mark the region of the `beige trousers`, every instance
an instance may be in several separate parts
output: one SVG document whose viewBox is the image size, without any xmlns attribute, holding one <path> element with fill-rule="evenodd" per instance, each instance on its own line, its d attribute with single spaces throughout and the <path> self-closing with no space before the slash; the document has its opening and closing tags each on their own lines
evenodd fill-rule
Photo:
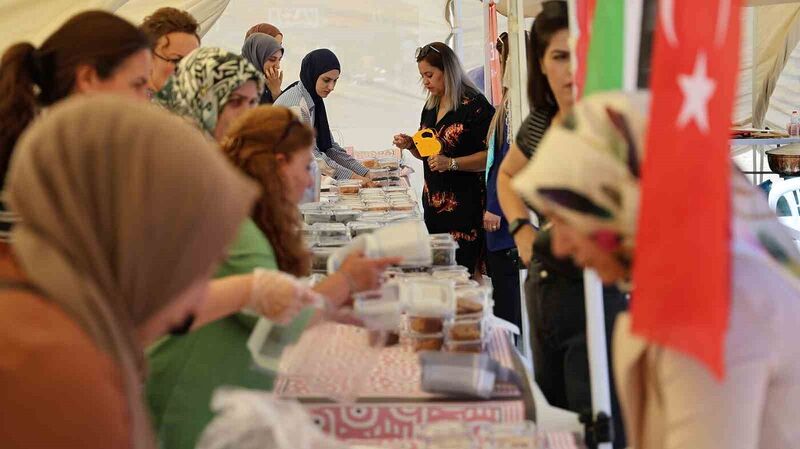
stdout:
<svg viewBox="0 0 800 449">
<path fill-rule="evenodd" d="M 723 381 L 717 381 L 708 370 L 694 359 L 672 350 L 649 344 L 630 333 L 630 318 L 627 314 L 618 319 L 614 337 L 614 366 L 629 444 L 637 449 L 779 449 L 800 448 L 800 294 L 800 283 L 768 260 L 734 256 L 733 291 L 731 317 L 725 350 L 726 375 Z"/>
</svg>

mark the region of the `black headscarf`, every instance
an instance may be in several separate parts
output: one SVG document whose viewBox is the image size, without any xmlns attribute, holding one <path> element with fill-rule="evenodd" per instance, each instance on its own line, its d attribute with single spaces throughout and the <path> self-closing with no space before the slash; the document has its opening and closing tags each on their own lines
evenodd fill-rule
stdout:
<svg viewBox="0 0 800 449">
<path fill-rule="evenodd" d="M 341 70 L 339 61 L 335 54 L 329 49 L 318 49 L 309 53 L 303 58 L 301 66 L 300 80 L 305 88 L 310 94 L 314 102 L 315 107 L 314 116 L 314 127 L 316 131 L 316 143 L 319 151 L 325 152 L 332 147 L 332 139 L 325 106 L 323 99 L 316 93 L 316 82 L 320 75 L 331 70 Z"/>
</svg>

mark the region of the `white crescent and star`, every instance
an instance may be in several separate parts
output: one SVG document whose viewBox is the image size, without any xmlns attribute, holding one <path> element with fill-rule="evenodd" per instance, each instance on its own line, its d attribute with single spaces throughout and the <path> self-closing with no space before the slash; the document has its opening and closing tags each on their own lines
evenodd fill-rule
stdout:
<svg viewBox="0 0 800 449">
<path fill-rule="evenodd" d="M 708 77 L 707 72 L 707 55 L 701 51 L 697 56 L 692 75 L 679 74 L 677 80 L 683 96 L 683 103 L 677 119 L 677 126 L 684 129 L 692 120 L 703 134 L 708 134 L 710 129 L 708 115 L 708 105 L 716 89 L 716 81 Z"/>
<path fill-rule="evenodd" d="M 666 40 L 671 47 L 678 47 L 679 41 L 675 26 L 675 0 L 659 0 L 658 4 L 660 21 Z M 719 47 L 723 45 L 724 41 L 727 36 L 728 24 L 731 18 L 731 0 L 719 0 L 717 11 L 717 18 L 715 30 L 715 45 Z"/>
</svg>

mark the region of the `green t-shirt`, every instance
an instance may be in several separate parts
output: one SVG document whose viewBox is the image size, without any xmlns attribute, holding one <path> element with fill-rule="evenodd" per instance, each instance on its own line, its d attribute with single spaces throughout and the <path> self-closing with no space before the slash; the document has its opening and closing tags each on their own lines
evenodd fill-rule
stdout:
<svg viewBox="0 0 800 449">
<path fill-rule="evenodd" d="M 210 404 L 213 391 L 220 386 L 227 385 L 264 390 L 273 389 L 274 377 L 256 369 L 245 344 L 258 318 L 240 313 L 209 324 L 184 336 L 164 338 L 148 351 L 150 369 L 146 392 L 155 428 L 163 449 L 194 449 L 197 439 L 213 417 Z M 250 273 L 256 268 L 277 269 L 277 263 L 271 244 L 252 220 L 248 218 L 241 226 L 236 240 L 229 250 L 227 260 L 221 265 L 216 278 Z"/>
</svg>

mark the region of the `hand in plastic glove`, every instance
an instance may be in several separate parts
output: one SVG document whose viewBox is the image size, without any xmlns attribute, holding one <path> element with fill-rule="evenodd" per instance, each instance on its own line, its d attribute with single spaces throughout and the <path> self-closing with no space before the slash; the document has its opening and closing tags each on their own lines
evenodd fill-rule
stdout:
<svg viewBox="0 0 800 449">
<path fill-rule="evenodd" d="M 351 293 L 357 293 L 363 291 L 373 290 L 379 287 L 382 273 L 392 264 L 399 264 L 403 259 L 399 257 L 375 258 L 367 258 L 362 251 L 356 251 L 346 257 L 338 271 L 340 273 L 347 277 L 351 289 Z"/>
<path fill-rule="evenodd" d="M 324 298 L 313 290 L 307 287 L 298 279 L 291 275 L 274 270 L 255 269 L 253 276 L 253 282 L 250 300 L 248 306 L 261 315 L 280 324 L 287 324 L 304 308 L 308 306 L 324 306 Z"/>
</svg>

